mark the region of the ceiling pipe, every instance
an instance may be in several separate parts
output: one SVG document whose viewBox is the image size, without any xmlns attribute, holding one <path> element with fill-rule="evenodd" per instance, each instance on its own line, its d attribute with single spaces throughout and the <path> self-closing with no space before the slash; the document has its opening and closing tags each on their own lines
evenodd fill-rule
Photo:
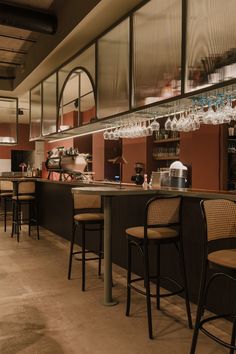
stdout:
<svg viewBox="0 0 236 354">
<path fill-rule="evenodd" d="M 15 78 L 15 76 L 10 76 L 8 77 L 0 75 L 0 80 L 14 80 Z"/>
<path fill-rule="evenodd" d="M 6 4 L 0 3 L 0 24 L 2 25 L 15 27 L 41 33 L 48 34 L 54 34 L 57 29 L 57 19 L 54 15 L 47 13 L 34 10 L 28 8 L 18 7 Z"/>
</svg>

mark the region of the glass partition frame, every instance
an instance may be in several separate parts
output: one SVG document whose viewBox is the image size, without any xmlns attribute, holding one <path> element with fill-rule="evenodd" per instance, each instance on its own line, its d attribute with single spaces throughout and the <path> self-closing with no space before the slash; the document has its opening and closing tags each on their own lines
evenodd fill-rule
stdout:
<svg viewBox="0 0 236 354">
<path fill-rule="evenodd" d="M 135 12 L 132 17 L 133 21 L 132 56 L 132 67 L 133 91 L 132 102 L 133 108 L 144 106 L 181 95 L 181 82 L 182 72 L 181 74 L 182 64 L 181 59 L 182 53 L 181 49 L 182 37 L 182 0 L 152 0 Z"/>
<path fill-rule="evenodd" d="M 4 129 L 6 132 L 5 136 L 0 134 L 0 145 L 16 145 L 18 142 L 18 98 L 9 97 L 1 96 L 0 98 L 0 102 L 4 102 L 2 103 L 6 105 L 1 108 L 4 110 L 3 114 L 5 119 L 6 114 L 9 109 L 9 113 L 12 117 L 11 118 L 11 122 L 9 122 L 9 116 L 8 116 L 6 121 L 1 122 L 1 113 L 0 116 L 0 131 L 1 133 Z M 8 127 L 5 127 L 7 123 Z M 5 130 L 5 128 L 9 128 L 7 129 Z"/>
<path fill-rule="evenodd" d="M 42 138 L 42 83 L 39 84 L 30 90 L 30 141 L 39 140 L 43 139 Z M 32 100 L 33 92 L 38 89 L 40 90 L 40 100 L 38 101 L 40 105 L 39 109 L 36 114 L 36 116 L 34 116 L 35 112 L 34 113 L 34 108 L 32 104 Z M 33 134 L 33 121 L 39 119 L 40 119 L 40 123 L 37 125 L 36 130 L 36 134 Z"/>
<path fill-rule="evenodd" d="M 100 38 L 101 38 L 119 24 L 126 19 L 129 19 L 130 25 L 129 37 L 130 43 L 129 72 L 129 76 L 128 78 L 130 87 L 129 94 L 129 107 L 128 111 L 127 111 L 112 115 L 99 119 L 101 122 L 106 120 L 110 118 L 114 118 L 117 116 L 121 116 L 125 114 L 134 112 L 150 107 L 157 107 L 161 104 L 175 101 L 181 98 L 189 97 L 202 92 L 205 92 L 211 89 L 216 89 L 232 84 L 236 84 L 236 78 L 232 79 L 205 87 L 188 92 L 185 87 L 187 79 L 186 68 L 186 53 L 187 41 L 186 37 L 187 27 L 187 14 L 188 0 L 182 0 L 182 17 L 181 22 L 182 26 L 181 57 L 181 91 L 180 95 L 162 100 L 152 103 L 137 107 L 132 107 L 133 87 L 132 67 L 133 55 L 134 55 L 132 47 L 133 37 L 133 17 L 136 11 L 152 0 L 144 1 L 132 10 L 113 25 L 92 41 L 82 49 L 75 55 L 69 59 L 61 66 L 55 71 L 59 73 L 65 65 L 69 67 L 73 62 L 76 63 L 78 56 L 82 54 L 92 46 L 94 46 L 95 50 L 95 65 L 94 82 L 97 89 L 98 77 L 98 42 Z M 78 127 L 70 130 L 71 136 L 76 130 L 76 134 L 79 134 L 80 128 Z M 97 95 L 95 90 L 95 110 L 97 106 Z M 57 80 L 61 82 L 58 84 L 61 89 L 62 81 Z M 57 133 L 57 138 L 59 137 Z"/>
<path fill-rule="evenodd" d="M 66 129 L 63 129 L 63 132 L 73 130 L 73 128 L 77 128 L 82 125 L 81 116 L 82 116 L 82 112 L 81 108 L 83 100 L 86 96 L 93 94 L 95 107 L 96 107 L 96 94 L 94 81 L 92 76 L 88 70 L 85 67 L 79 66 L 71 70 L 65 79 L 60 92 L 58 101 L 57 116 L 57 132 L 61 132 L 60 126 L 62 122 L 63 124 L 63 95 L 67 85 L 70 79 L 74 72 L 78 72 L 78 93 L 71 101 L 66 103 L 71 104 L 75 106 L 77 114 L 77 125 L 74 126 Z M 83 86 L 81 83 L 81 76 L 84 72 L 85 73 L 91 86 L 91 90 L 84 92 L 83 91 Z"/>
<path fill-rule="evenodd" d="M 102 36 L 97 43 L 97 103 L 96 101 L 98 119 L 106 118 L 107 117 L 129 111 L 130 109 L 131 84 L 130 79 L 130 64 L 131 60 L 130 45 L 130 33 L 131 27 L 130 22 L 130 18 L 128 17 Z"/>
<path fill-rule="evenodd" d="M 63 86 L 65 81 L 68 76 L 74 69 L 78 67 L 82 67 L 87 70 L 90 74 L 94 83 L 96 81 L 95 77 L 96 75 L 96 41 L 95 43 L 87 48 L 81 53 L 78 54 L 67 63 L 58 69 L 58 92 L 61 92 Z"/>
<path fill-rule="evenodd" d="M 58 91 L 58 72 L 55 72 L 43 81 L 41 91 L 42 89 L 42 114 L 41 135 L 43 136 L 47 136 L 49 135 L 57 132 L 57 113 Z M 46 84 L 50 84 L 48 85 L 54 84 L 53 91 L 52 90 L 48 92 L 48 87 L 46 87 Z M 48 98 L 50 97 L 53 96 L 52 101 L 53 99 L 53 103 L 51 108 L 49 107 L 49 103 Z M 53 124 L 50 125 L 45 119 L 49 119 Z M 51 81 L 54 76 L 56 80 Z M 55 110 L 52 113 L 51 110 Z"/>
<path fill-rule="evenodd" d="M 185 43 L 186 47 L 186 61 L 185 65 L 186 73 L 185 93 L 192 93 L 204 88 L 209 89 L 218 84 L 223 85 L 229 81 L 236 79 L 236 42 L 234 34 L 236 30 L 235 14 L 235 1 L 231 0 L 227 1 L 227 5 L 221 0 L 201 0 L 197 1 L 191 0 L 187 0 L 186 27 L 187 27 Z"/>
</svg>

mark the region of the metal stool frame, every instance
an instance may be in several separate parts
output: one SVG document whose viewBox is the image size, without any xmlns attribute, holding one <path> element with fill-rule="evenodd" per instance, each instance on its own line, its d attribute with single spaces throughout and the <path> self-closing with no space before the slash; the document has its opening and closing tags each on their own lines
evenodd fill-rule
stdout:
<svg viewBox="0 0 236 354">
<path fill-rule="evenodd" d="M 213 282 L 217 279 L 221 277 L 226 278 L 233 282 L 236 282 L 236 270 L 227 268 L 221 265 L 213 263 L 208 260 L 209 248 L 210 244 L 215 241 L 208 241 L 208 235 L 207 216 L 204 204 L 205 202 L 203 199 L 200 203 L 203 217 L 204 221 L 205 230 L 205 234 L 203 246 L 203 256 L 202 265 L 200 286 L 196 319 L 192 341 L 191 347 L 190 354 L 195 354 L 197 343 L 198 338 L 199 330 L 212 339 L 218 343 L 226 348 L 230 349 L 230 354 L 234 354 L 236 350 L 236 303 L 235 301 L 234 313 L 213 315 L 207 317 L 203 319 L 206 303 L 207 298 L 209 290 Z M 205 328 L 204 325 L 209 322 L 215 321 L 220 318 L 231 318 L 233 322 L 231 337 L 231 341 L 230 343 L 223 340 L 218 337 Z M 214 274 L 207 280 L 207 276 L 209 268 L 213 270 Z M 230 203 L 236 207 L 236 205 L 234 201 L 225 200 Z M 224 239 L 232 239 L 232 237 L 224 237 Z M 235 239 L 236 242 L 236 236 Z"/>
<path fill-rule="evenodd" d="M 153 340 L 153 337 L 151 303 L 151 297 L 155 297 L 157 309 L 160 309 L 160 298 L 174 295 L 185 292 L 185 299 L 188 322 L 189 328 L 192 328 L 192 322 L 187 283 L 183 246 L 182 240 L 181 225 L 180 223 L 155 225 L 148 225 L 148 212 L 149 208 L 153 202 L 166 198 L 180 198 L 179 216 L 179 220 L 181 220 L 181 197 L 177 196 L 159 196 L 153 198 L 148 201 L 145 208 L 144 231 L 144 238 L 138 239 L 130 235 L 126 234 L 128 243 L 127 285 L 126 316 L 129 316 L 130 312 L 131 296 L 131 289 L 132 289 L 143 295 L 145 295 L 146 299 L 148 322 L 148 328 L 149 338 Z M 180 265 L 184 286 L 182 286 L 172 278 L 166 277 L 162 277 L 160 273 L 160 256 L 161 246 L 165 244 L 174 244 L 179 254 Z M 179 236 L 174 238 L 156 239 L 148 239 L 147 234 L 148 228 L 168 227 L 169 226 L 179 226 Z M 138 247 L 144 263 L 144 277 L 136 277 L 131 280 L 132 264 L 132 247 L 134 246 Z M 149 246 L 153 245 L 156 246 L 156 253 L 157 257 L 156 268 L 156 275 L 150 277 L 149 270 Z M 164 278 L 169 280 L 169 281 L 177 286 L 178 290 L 164 294 L 160 294 L 160 279 L 164 279 Z M 150 289 L 150 279 L 156 279 L 156 294 L 151 294 Z M 144 280 L 145 292 L 135 287 L 134 283 L 141 280 Z"/>
</svg>

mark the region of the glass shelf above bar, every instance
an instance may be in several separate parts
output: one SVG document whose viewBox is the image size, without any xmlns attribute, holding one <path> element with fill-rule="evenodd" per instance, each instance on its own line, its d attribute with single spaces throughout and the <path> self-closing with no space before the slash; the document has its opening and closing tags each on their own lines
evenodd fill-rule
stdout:
<svg viewBox="0 0 236 354">
<path fill-rule="evenodd" d="M 167 138 L 169 139 L 164 139 L 154 140 L 153 142 L 157 144 L 168 143 L 172 142 L 176 142 L 180 141 L 180 138 Z"/>
<path fill-rule="evenodd" d="M 174 155 L 176 156 L 171 156 L 161 157 L 157 157 L 153 156 L 154 159 L 157 160 L 178 160 L 179 159 L 179 155 Z"/>
</svg>

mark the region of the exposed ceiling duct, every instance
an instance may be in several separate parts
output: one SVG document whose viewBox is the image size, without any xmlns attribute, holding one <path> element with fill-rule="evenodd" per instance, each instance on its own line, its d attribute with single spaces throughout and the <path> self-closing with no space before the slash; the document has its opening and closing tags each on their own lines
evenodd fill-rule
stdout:
<svg viewBox="0 0 236 354">
<path fill-rule="evenodd" d="M 54 34 L 57 29 L 57 19 L 54 15 L 44 12 L 40 12 L 32 9 L 14 6 L 15 5 L 9 5 L 5 3 L 0 3 L 0 24 L 7 26 L 15 27 L 32 31 L 47 34 Z"/>
</svg>

